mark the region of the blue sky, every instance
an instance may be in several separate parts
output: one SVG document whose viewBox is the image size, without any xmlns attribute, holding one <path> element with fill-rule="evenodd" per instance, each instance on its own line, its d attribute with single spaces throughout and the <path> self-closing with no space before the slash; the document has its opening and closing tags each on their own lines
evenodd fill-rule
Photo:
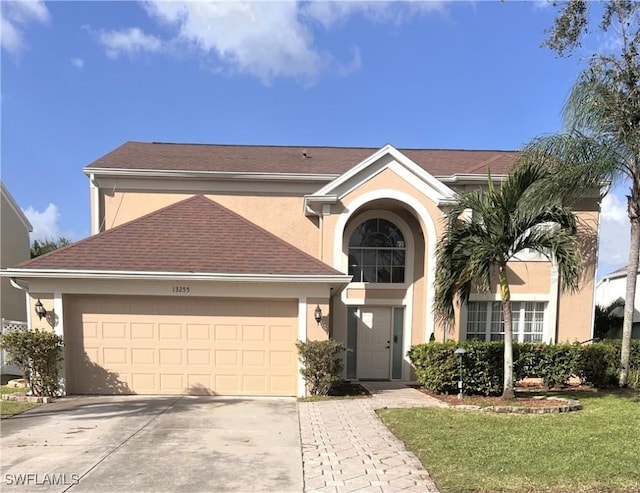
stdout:
<svg viewBox="0 0 640 493">
<path fill-rule="evenodd" d="M 89 183 L 81 168 L 128 140 L 244 144 L 365 146 L 480 149 L 517 149 L 536 136 L 561 130 L 561 107 L 587 55 L 607 42 L 595 34 L 573 58 L 560 58 L 541 46 L 556 10 L 544 2 L 250 2 L 25 2 L 2 2 L 1 105 L 1 178 L 35 226 L 32 239 L 62 235 L 76 240 L 89 235 Z M 621 187 L 604 199 L 599 276 L 627 263 L 628 229 Z"/>
</svg>

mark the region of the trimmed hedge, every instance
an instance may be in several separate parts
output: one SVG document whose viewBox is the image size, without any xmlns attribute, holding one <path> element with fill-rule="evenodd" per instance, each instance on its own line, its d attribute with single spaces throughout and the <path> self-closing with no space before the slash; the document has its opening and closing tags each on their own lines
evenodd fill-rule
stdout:
<svg viewBox="0 0 640 493">
<path fill-rule="evenodd" d="M 502 393 L 503 379 L 503 342 L 465 341 L 461 342 L 449 341 L 442 343 L 432 342 L 413 346 L 408 354 L 415 368 L 418 383 L 430 390 L 441 393 L 457 393 L 457 384 L 459 377 L 459 357 L 453 353 L 459 347 L 463 347 L 467 351 L 463 358 L 463 380 L 465 393 L 481 395 L 498 395 Z M 562 344 L 554 345 L 535 343 L 514 343 L 514 379 L 518 381 L 526 377 L 542 378 L 545 384 L 550 387 L 555 387 L 566 383 L 570 377 L 577 376 L 585 383 L 600 387 L 616 385 L 621 344 L 619 340 L 608 340 L 585 345 L 575 344 Z M 640 341 L 633 340 L 632 344 L 629 383 L 631 387 L 640 388 Z"/>
<path fill-rule="evenodd" d="M 347 349 L 340 343 L 332 339 L 320 341 L 309 341 L 305 342 L 299 341 L 296 344 L 299 354 L 299 358 L 303 365 L 300 371 L 305 380 L 308 390 L 311 395 L 327 395 L 331 390 L 340 380 L 340 375 L 343 369 L 342 360 L 337 356 Z"/>
<path fill-rule="evenodd" d="M 7 352 L 9 363 L 15 363 L 28 380 L 32 394 L 36 396 L 57 396 L 59 385 L 59 363 L 62 359 L 63 341 L 61 337 L 52 332 L 35 329 L 36 330 L 14 331 L 3 334 L 0 338 L 0 347 Z"/>
</svg>

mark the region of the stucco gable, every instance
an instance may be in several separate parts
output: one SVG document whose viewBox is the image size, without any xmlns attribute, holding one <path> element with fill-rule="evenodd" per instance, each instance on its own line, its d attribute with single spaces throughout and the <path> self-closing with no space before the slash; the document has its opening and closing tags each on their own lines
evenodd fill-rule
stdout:
<svg viewBox="0 0 640 493">
<path fill-rule="evenodd" d="M 0 180 L 0 191 L 2 198 L 6 201 L 9 206 L 11 210 L 23 225 L 27 232 L 32 232 L 33 228 L 31 224 L 20 207 L 18 205 L 13 197 L 3 183 Z"/>
<path fill-rule="evenodd" d="M 439 206 L 455 201 L 456 195 L 454 191 L 395 148 L 388 144 L 328 184 L 312 194 L 305 196 L 305 214 L 310 215 L 321 215 L 323 205 L 337 202 L 360 186 L 385 170 L 389 169 L 416 188 L 425 196 Z"/>
</svg>

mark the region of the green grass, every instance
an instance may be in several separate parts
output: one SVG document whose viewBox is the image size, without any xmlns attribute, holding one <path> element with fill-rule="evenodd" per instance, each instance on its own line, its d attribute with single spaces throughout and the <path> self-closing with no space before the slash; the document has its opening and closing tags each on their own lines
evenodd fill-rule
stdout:
<svg viewBox="0 0 640 493">
<path fill-rule="evenodd" d="M 600 392 L 566 396 L 580 399 L 584 407 L 582 411 L 552 415 L 527 415 L 482 413 L 450 409 L 424 408 L 379 410 L 379 414 L 385 423 L 425 465 L 443 493 L 482 492 L 496 492 L 523 493 L 539 492 L 578 493 L 594 492 L 619 493 L 640 492 L 640 398 L 636 392 Z"/>
<path fill-rule="evenodd" d="M 0 400 L 0 418 L 4 419 L 21 413 L 39 406 L 41 404 L 28 402 L 10 401 Z M 0 388 L 0 395 L 26 391 L 22 388 L 15 388 L 2 385 Z"/>
</svg>

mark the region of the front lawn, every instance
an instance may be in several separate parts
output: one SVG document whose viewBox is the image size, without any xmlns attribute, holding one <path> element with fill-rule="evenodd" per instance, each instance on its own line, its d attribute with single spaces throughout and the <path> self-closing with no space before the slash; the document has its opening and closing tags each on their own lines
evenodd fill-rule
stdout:
<svg viewBox="0 0 640 493">
<path fill-rule="evenodd" d="M 637 393 L 627 392 L 574 393 L 560 396 L 580 399 L 584 410 L 564 414 L 536 415 L 497 414 L 435 408 L 387 409 L 379 411 L 380 416 L 393 433 L 405 442 L 407 449 L 416 454 L 426 467 L 443 493 L 484 492 L 532 493 L 537 492 L 579 493 L 636 493 L 640 492 L 640 398 Z"/>
<path fill-rule="evenodd" d="M 3 419 L 26 411 L 39 406 L 40 404 L 36 403 L 15 401 L 10 401 L 0 400 L 0 418 Z M 0 395 L 20 392 L 24 392 L 25 388 L 19 388 L 9 387 L 3 384 L 0 388 Z"/>
</svg>

